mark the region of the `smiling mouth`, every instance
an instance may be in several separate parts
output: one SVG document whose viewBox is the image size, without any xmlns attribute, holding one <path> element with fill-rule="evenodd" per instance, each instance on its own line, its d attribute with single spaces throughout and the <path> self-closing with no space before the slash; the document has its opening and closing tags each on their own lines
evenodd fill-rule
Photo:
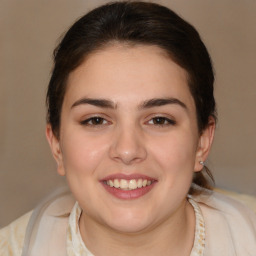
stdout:
<svg viewBox="0 0 256 256">
<path fill-rule="evenodd" d="M 113 196 L 119 199 L 126 200 L 136 199 L 141 197 L 145 195 L 151 191 L 155 186 L 158 181 L 158 180 L 148 176 L 141 174 L 137 174 L 135 173 L 128 175 L 121 173 L 115 173 L 117 174 L 110 175 L 101 180 L 100 181 L 105 189 L 109 193 Z"/>
<path fill-rule="evenodd" d="M 115 179 L 111 180 L 103 181 L 104 184 L 110 186 L 108 187 L 113 187 L 122 190 L 134 190 L 139 188 L 143 188 L 144 187 L 149 186 L 154 182 L 153 180 L 143 179 L 137 179 L 139 180 L 133 179 L 129 180 L 123 179 Z"/>
</svg>

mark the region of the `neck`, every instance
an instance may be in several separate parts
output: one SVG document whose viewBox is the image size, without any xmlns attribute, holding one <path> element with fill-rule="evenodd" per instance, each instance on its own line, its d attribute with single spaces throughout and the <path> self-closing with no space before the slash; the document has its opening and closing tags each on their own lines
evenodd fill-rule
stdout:
<svg viewBox="0 0 256 256">
<path fill-rule="evenodd" d="M 132 256 L 143 255 L 176 255 L 189 256 L 192 249 L 194 240 L 195 218 L 193 207 L 185 200 L 179 209 L 173 214 L 161 222 L 156 224 L 149 229 L 141 231 L 137 233 L 124 233 L 114 230 L 109 227 L 102 225 L 83 213 L 80 218 L 80 223 L 79 223 L 81 235 L 84 242 L 87 247 L 94 255 L 101 256 L 117 255 L 119 256 L 134 255 Z"/>
</svg>

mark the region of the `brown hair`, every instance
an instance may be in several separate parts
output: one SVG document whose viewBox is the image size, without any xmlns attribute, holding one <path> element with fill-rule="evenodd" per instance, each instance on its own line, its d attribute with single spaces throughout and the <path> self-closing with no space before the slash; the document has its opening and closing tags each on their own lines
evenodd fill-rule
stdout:
<svg viewBox="0 0 256 256">
<path fill-rule="evenodd" d="M 152 45 L 162 48 L 170 57 L 175 62 L 187 71 L 188 75 L 188 85 L 195 102 L 197 114 L 197 120 L 198 128 L 200 133 L 209 125 L 209 117 L 216 117 L 215 101 L 213 91 L 214 75 L 210 57 L 207 50 L 195 28 L 184 20 L 171 10 L 163 6 L 154 3 L 125 1 L 123 2 L 115 2 L 104 5 L 93 10 L 81 18 L 69 29 L 60 43 L 54 52 L 54 66 L 47 93 L 47 104 L 48 108 L 47 121 L 51 126 L 56 137 L 59 138 L 61 109 L 66 90 L 68 75 L 82 63 L 86 56 L 96 51 L 105 47 L 112 42 Z M 205 172 L 213 180 L 211 172 L 205 167 L 204 172 L 197 172 L 194 176 L 193 183 L 202 188 L 211 188 L 210 184 L 205 175 Z M 192 194 L 199 190 L 192 185 L 190 192 Z"/>
</svg>

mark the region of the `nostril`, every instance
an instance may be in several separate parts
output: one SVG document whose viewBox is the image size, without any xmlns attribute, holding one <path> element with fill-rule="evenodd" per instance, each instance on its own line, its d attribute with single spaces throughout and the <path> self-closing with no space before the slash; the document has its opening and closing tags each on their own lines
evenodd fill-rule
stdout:
<svg viewBox="0 0 256 256">
<path fill-rule="evenodd" d="M 128 130 L 126 134 L 121 134 L 113 140 L 112 144 L 110 148 L 110 156 L 113 160 L 118 161 L 120 161 L 126 164 L 130 164 L 135 162 L 139 162 L 145 159 L 145 158 L 147 154 L 146 148 L 144 144 L 144 142 L 140 141 L 135 134 Z"/>
</svg>

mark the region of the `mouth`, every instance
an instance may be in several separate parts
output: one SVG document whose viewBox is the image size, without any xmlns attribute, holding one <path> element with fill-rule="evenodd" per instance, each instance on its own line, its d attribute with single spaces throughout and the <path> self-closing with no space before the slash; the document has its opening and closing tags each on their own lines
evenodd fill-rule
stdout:
<svg viewBox="0 0 256 256">
<path fill-rule="evenodd" d="M 115 179 L 111 180 L 103 181 L 104 184 L 110 186 L 108 187 L 113 187 L 117 189 L 125 190 L 133 190 L 141 188 L 148 186 L 150 186 L 154 181 L 146 179 L 137 179 L 139 180 L 133 179 L 129 180 L 123 179 Z"/>
<path fill-rule="evenodd" d="M 143 175 L 125 175 L 119 174 L 121 175 L 114 175 L 104 178 L 101 182 L 105 189 L 112 195 L 120 199 L 135 199 L 141 197 L 149 192 L 154 186 L 157 182 L 157 180 Z"/>
</svg>

